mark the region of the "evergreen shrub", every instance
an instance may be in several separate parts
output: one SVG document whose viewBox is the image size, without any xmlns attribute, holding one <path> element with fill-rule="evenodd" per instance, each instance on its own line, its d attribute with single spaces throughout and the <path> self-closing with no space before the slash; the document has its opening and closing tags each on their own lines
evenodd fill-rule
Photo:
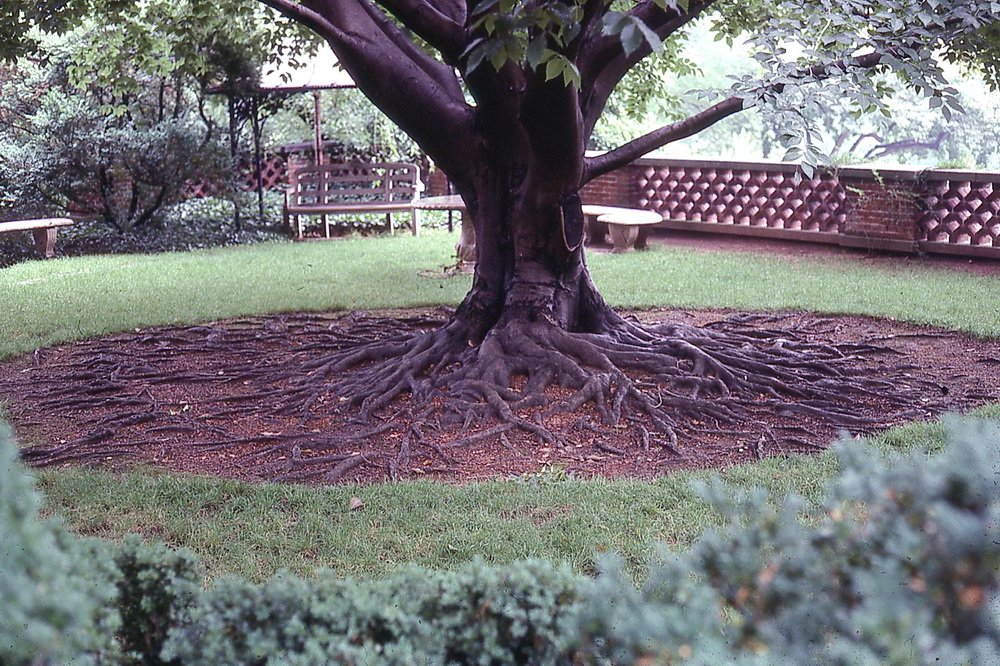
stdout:
<svg viewBox="0 0 1000 666">
<path fill-rule="evenodd" d="M 108 658 L 114 650 L 112 636 L 118 625 L 116 614 L 111 611 L 115 595 L 113 564 L 101 546 L 72 537 L 58 521 L 40 518 L 41 496 L 34 489 L 31 479 L 17 461 L 17 451 L 8 428 L 0 422 L 0 664 L 14 666 L 18 665 L 74 662 L 80 664 L 95 663 Z"/>
<path fill-rule="evenodd" d="M 583 650 L 593 663 L 715 663 L 760 664 L 795 663 L 896 665 L 937 664 L 1000 665 L 1000 426 L 984 422 L 949 425 L 949 446 L 931 461 L 919 453 L 885 459 L 872 454 L 871 448 L 851 442 L 837 448 L 842 470 L 820 509 L 809 511 L 804 500 L 793 496 L 777 501 L 760 491 L 734 491 L 717 482 L 701 489 L 725 518 L 725 526 L 705 533 L 688 552 L 667 556 L 650 570 L 648 581 L 638 590 L 616 560 L 605 561 L 603 574 L 582 592 L 580 626 Z"/>
<path fill-rule="evenodd" d="M 92 663 L 261 664 L 834 664 L 839 665 L 1000 664 L 1000 423 L 950 423 L 948 446 L 931 460 L 921 453 L 883 458 L 856 442 L 837 448 L 842 470 L 819 507 L 796 497 L 772 498 L 760 490 L 732 490 L 716 480 L 700 489 L 725 519 L 723 527 L 706 532 L 687 552 L 661 554 L 638 587 L 619 559 L 605 558 L 595 579 L 579 576 L 564 566 L 537 560 L 492 567 L 476 560 L 455 573 L 408 567 L 382 580 L 343 580 L 326 571 L 309 580 L 283 574 L 260 586 L 240 579 L 223 579 L 203 591 L 194 557 L 130 540 L 118 547 L 74 539 L 55 522 L 38 517 L 39 500 L 4 430 L 0 442 L 0 664 Z"/>
<path fill-rule="evenodd" d="M 310 580 L 281 575 L 258 587 L 240 579 L 224 579 L 203 595 L 189 613 L 188 621 L 172 633 L 163 656 L 185 664 L 478 664 L 550 664 L 567 653 L 573 625 L 574 602 L 582 580 L 565 567 L 542 561 L 527 561 L 503 567 L 490 567 L 477 560 L 454 574 L 410 567 L 378 581 L 339 580 L 327 573 Z"/>
<path fill-rule="evenodd" d="M 195 557 L 189 551 L 172 549 L 162 544 L 145 544 L 137 537 L 127 538 L 122 546 L 114 549 L 114 563 L 118 569 L 116 608 L 122 621 L 117 636 L 124 659 L 146 664 L 164 663 L 159 658 L 168 630 L 179 621 L 181 613 L 193 602 L 196 595 L 201 589 L 203 577 Z"/>
</svg>

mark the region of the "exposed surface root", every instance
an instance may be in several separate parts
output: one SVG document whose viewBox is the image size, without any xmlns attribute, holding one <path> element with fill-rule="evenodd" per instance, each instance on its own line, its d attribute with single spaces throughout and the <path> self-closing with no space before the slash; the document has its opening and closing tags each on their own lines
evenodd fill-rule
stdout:
<svg viewBox="0 0 1000 666">
<path fill-rule="evenodd" d="M 479 461 L 530 457 L 534 466 L 564 461 L 570 469 L 589 469 L 591 464 L 651 477 L 670 469 L 757 459 L 780 452 L 822 449 L 841 427 L 859 433 L 992 399 L 1000 392 L 992 378 L 999 345 L 980 342 L 961 371 L 925 371 L 913 353 L 940 344 L 945 359 L 951 334 L 854 318 L 850 320 L 795 314 L 668 313 L 670 323 L 617 320 L 603 335 L 568 333 L 546 321 L 514 321 L 494 328 L 480 345 L 472 345 L 444 312 L 420 312 L 408 317 L 289 315 L 195 327 L 149 330 L 35 353 L 0 367 L 0 399 L 7 399 L 17 427 L 37 440 L 22 453 L 33 464 L 142 462 L 262 479 L 332 483 L 344 480 L 469 475 Z"/>
<path fill-rule="evenodd" d="M 780 414 L 810 416 L 854 431 L 869 431 L 881 425 L 881 420 L 857 412 L 857 401 L 877 400 L 897 416 L 914 418 L 942 408 L 943 402 L 928 403 L 930 382 L 909 376 L 910 365 L 884 362 L 898 353 L 889 347 L 875 344 L 830 344 L 809 341 L 808 332 L 780 329 L 781 315 L 739 314 L 702 327 L 685 324 L 646 326 L 627 320 L 602 335 L 570 333 L 546 321 L 517 321 L 496 327 L 478 347 L 471 346 L 445 326 L 405 338 L 375 341 L 307 363 L 306 372 L 292 381 L 293 389 L 280 397 L 280 409 L 306 414 L 320 402 L 340 401 L 357 410 L 357 419 L 365 423 L 407 393 L 416 405 L 434 404 L 431 410 L 409 417 L 423 423 L 433 414 L 443 423 L 461 422 L 464 427 L 498 418 L 502 425 L 457 440 L 457 446 L 515 428 L 535 435 L 541 443 L 565 443 L 543 424 L 559 413 L 574 413 L 592 404 L 603 426 L 618 427 L 626 416 L 639 415 L 653 426 L 643 438 L 664 437 L 667 449 L 675 449 L 679 435 L 690 437 L 705 429 L 719 429 L 763 408 Z M 563 388 L 558 398 L 548 389 Z"/>
</svg>

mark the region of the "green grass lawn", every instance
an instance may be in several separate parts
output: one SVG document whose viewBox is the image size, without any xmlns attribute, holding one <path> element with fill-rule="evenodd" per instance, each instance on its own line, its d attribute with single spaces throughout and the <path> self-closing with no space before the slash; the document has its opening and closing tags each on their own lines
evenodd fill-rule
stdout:
<svg viewBox="0 0 1000 666">
<path fill-rule="evenodd" d="M 450 263 L 456 236 L 433 231 L 418 238 L 407 236 L 350 239 L 328 242 L 282 243 L 158 255 L 102 256 L 22 263 L 0 271 L 0 359 L 38 347 L 151 325 L 186 323 L 250 314 L 302 310 L 344 310 L 458 304 L 471 282 L 468 276 L 444 278 L 442 269 Z M 1000 336 L 1000 299 L 995 298 L 999 279 L 938 270 L 879 270 L 846 260 L 813 260 L 677 249 L 657 249 L 648 252 L 617 255 L 596 253 L 588 258 L 596 282 L 612 305 L 638 308 L 667 306 L 763 309 L 800 309 L 837 313 L 860 313 L 939 325 L 983 336 Z"/>
<path fill-rule="evenodd" d="M 213 574 L 239 573 L 259 580 L 284 567 L 305 574 L 319 566 L 358 576 L 381 574 L 409 561 L 449 569 L 479 554 L 496 563 L 535 555 L 564 560 L 585 571 L 597 551 L 615 549 L 635 562 L 649 554 L 657 541 L 684 546 L 715 521 L 712 513 L 690 490 L 691 473 L 679 474 L 653 482 L 566 479 L 557 473 L 537 478 L 451 486 L 423 482 L 318 489 L 281 485 L 247 485 L 231 481 L 170 475 L 150 469 L 118 474 L 94 470 L 64 469 L 38 473 L 51 510 L 79 532 L 117 539 L 132 531 L 197 551 Z M 469 276 L 443 277 L 456 236 L 438 232 L 422 236 L 275 244 L 167 255 L 99 257 L 23 263 L 0 271 L 0 359 L 51 344 L 152 325 L 186 323 L 264 312 L 389 308 L 458 303 L 469 286 Z M 885 270 L 842 259 L 817 260 L 671 249 L 624 255 L 597 254 L 588 258 L 596 281 L 609 301 L 619 307 L 802 309 L 834 313 L 860 313 L 934 324 L 987 337 L 1000 337 L 999 278 L 916 268 Z M 726 470 L 725 477 L 743 486 L 760 485 L 778 492 L 797 491 L 812 497 L 836 466 L 831 456 L 781 458 Z M 884 448 L 935 447 L 943 440 L 939 425 L 920 424 L 889 432 L 877 441 Z M 347 503 L 355 494 L 366 503 L 361 510 L 350 512 Z M 1000 407 L 983 409 L 984 415 L 1000 419 Z"/>
</svg>

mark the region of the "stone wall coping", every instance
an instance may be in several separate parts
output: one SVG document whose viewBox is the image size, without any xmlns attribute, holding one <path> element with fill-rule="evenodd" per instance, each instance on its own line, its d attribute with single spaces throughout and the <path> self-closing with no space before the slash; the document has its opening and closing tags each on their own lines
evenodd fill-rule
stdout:
<svg viewBox="0 0 1000 666">
<path fill-rule="evenodd" d="M 899 181 L 936 180 L 959 180 L 973 182 L 1000 182 L 1000 171 L 989 171 L 954 169 L 915 168 L 900 166 L 866 165 L 852 165 L 831 169 L 840 177 Z M 689 168 L 716 169 L 738 169 L 755 170 L 764 169 L 792 173 L 796 172 L 799 167 L 798 163 L 772 160 L 738 161 L 734 160 L 655 157 L 643 157 L 631 164 L 635 166 L 671 166 Z"/>
</svg>

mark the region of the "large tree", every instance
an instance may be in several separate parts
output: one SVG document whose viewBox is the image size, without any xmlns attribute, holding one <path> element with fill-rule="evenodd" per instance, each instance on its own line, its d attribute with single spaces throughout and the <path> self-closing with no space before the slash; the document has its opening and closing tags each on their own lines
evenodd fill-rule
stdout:
<svg viewBox="0 0 1000 666">
<path fill-rule="evenodd" d="M 556 407 L 573 408 L 591 400 L 607 422 L 617 422 L 624 407 L 643 412 L 669 434 L 680 411 L 725 419 L 741 399 L 804 392 L 821 401 L 836 392 L 824 378 L 838 374 L 821 349 L 750 343 L 746 338 L 678 324 L 651 330 L 619 316 L 605 302 L 592 281 L 584 257 L 580 190 L 586 183 L 668 143 L 688 136 L 748 107 L 769 104 L 788 120 L 787 145 L 809 162 L 817 158 L 809 140 L 808 108 L 821 104 L 821 93 L 850 94 L 860 108 L 877 107 L 881 93 L 872 83 L 872 71 L 889 70 L 947 108 L 951 93 L 933 59 L 933 50 L 983 26 L 1000 13 L 1000 2 L 902 0 L 751 2 L 732 0 L 693 0 L 614 3 L 603 0 L 433 0 L 425 3 L 408 0 L 261 0 L 288 17 L 307 26 L 327 40 L 363 92 L 409 134 L 448 173 L 467 205 L 477 236 L 477 260 L 472 289 L 443 328 L 334 357 L 306 381 L 306 391 L 321 390 L 331 381 L 339 395 L 363 403 L 365 413 L 383 407 L 406 391 L 420 401 L 441 397 L 462 416 L 487 412 L 536 430 L 518 415 L 519 408 L 547 403 L 545 388 L 554 383 L 576 391 Z M 614 90 L 629 70 L 699 17 L 716 9 L 722 32 L 752 31 L 764 77 L 739 81 L 729 95 L 700 111 L 599 156 L 586 156 L 587 140 Z M 850 408 L 826 407 L 834 418 L 848 420 Z M 740 395 L 731 402 L 705 401 L 703 395 Z M 657 389 L 643 390 L 634 377 L 652 378 Z"/>
<path fill-rule="evenodd" d="M 466 420 L 485 414 L 548 436 L 543 426 L 522 417 L 522 408 L 575 409 L 591 401 L 607 424 L 627 414 L 641 414 L 671 438 L 683 414 L 716 421 L 731 418 L 749 401 L 798 399 L 797 408 L 851 423 L 850 400 L 837 400 L 848 384 L 865 391 L 864 382 L 842 378 L 836 362 L 842 350 L 677 324 L 651 328 L 622 317 L 606 304 L 592 280 L 585 261 L 580 191 L 586 183 L 662 146 L 691 135 L 745 109 L 766 105 L 788 127 L 781 139 L 808 172 L 820 158 L 811 142 L 810 110 L 821 107 L 824 94 L 850 99 L 859 110 L 877 110 L 885 90 L 872 73 L 890 73 L 948 111 L 955 102 L 933 55 L 941 47 L 981 43 L 968 36 L 992 29 L 1000 8 L 997 0 L 662 0 L 258 0 L 327 41 L 364 94 L 406 132 L 449 176 L 466 203 L 477 237 L 475 274 L 470 292 L 442 327 L 321 358 L 300 382 L 298 396 L 306 406 L 330 390 L 370 415 L 408 392 L 416 405 L 430 405 Z M 600 155 L 587 156 L 588 137 L 625 74 L 666 43 L 671 47 L 691 22 L 706 16 L 722 36 L 749 34 L 762 75 L 738 79 L 731 90 L 696 113 Z M 552 384 L 571 390 L 552 403 Z M 218 3 L 191 3 L 217 9 Z"/>
</svg>

